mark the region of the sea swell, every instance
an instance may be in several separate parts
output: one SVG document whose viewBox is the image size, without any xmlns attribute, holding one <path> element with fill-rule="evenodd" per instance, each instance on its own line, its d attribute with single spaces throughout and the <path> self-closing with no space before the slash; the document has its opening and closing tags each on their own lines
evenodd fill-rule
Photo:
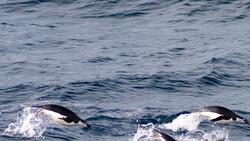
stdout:
<svg viewBox="0 0 250 141">
<path fill-rule="evenodd" d="M 0 119 L 1 140 L 73 140 L 104 141 L 121 141 L 150 139 L 151 132 L 154 128 L 158 128 L 178 140 L 204 140 L 208 141 L 223 140 L 235 140 L 248 141 L 250 128 L 246 125 L 236 124 L 222 126 L 198 119 L 191 113 L 199 108 L 209 105 L 221 105 L 229 108 L 246 118 L 250 119 L 249 96 L 250 67 L 249 40 L 250 36 L 249 19 L 250 5 L 249 1 L 225 0 L 133 0 L 1 0 L 0 5 L 0 93 Z M 69 128 L 45 121 L 46 129 L 33 132 L 32 128 L 22 128 L 25 122 L 30 127 L 40 127 L 27 121 L 34 118 L 29 110 L 30 106 L 40 104 L 59 104 L 73 110 L 92 125 L 93 129 L 84 129 L 77 127 Z"/>
</svg>

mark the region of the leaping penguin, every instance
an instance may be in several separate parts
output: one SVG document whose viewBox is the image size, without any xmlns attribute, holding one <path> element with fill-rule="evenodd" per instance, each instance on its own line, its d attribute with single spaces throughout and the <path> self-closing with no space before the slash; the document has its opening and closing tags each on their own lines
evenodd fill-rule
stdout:
<svg viewBox="0 0 250 141">
<path fill-rule="evenodd" d="M 51 104 L 47 104 L 49 105 L 32 106 L 40 109 L 39 113 L 43 113 L 49 117 L 52 120 L 60 124 L 68 126 L 77 125 L 81 125 L 81 126 L 89 128 L 90 126 L 87 122 L 83 120 L 72 111 L 62 106 Z"/>
<path fill-rule="evenodd" d="M 161 138 L 165 141 L 177 141 L 174 139 L 170 136 L 165 133 L 162 132 L 157 129 L 153 129 L 153 137 L 156 138 Z"/>
<path fill-rule="evenodd" d="M 242 117 L 238 115 L 234 112 L 224 107 L 220 106 L 206 106 L 208 107 L 204 107 L 198 111 L 201 115 L 206 117 L 211 121 L 218 123 L 222 123 L 239 122 L 249 124 L 249 121 L 245 118 Z"/>
</svg>

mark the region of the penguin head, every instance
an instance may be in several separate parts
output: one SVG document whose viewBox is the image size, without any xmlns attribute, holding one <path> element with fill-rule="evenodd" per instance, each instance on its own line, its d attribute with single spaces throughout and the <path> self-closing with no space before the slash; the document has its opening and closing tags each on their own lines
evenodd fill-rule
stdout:
<svg viewBox="0 0 250 141">
<path fill-rule="evenodd" d="M 240 116 L 237 116 L 236 121 L 239 122 L 243 123 L 250 124 L 248 119 L 244 118 Z"/>
<path fill-rule="evenodd" d="M 177 141 L 174 139 L 170 136 L 162 132 L 157 129 L 154 129 L 153 132 L 153 136 L 154 138 L 166 141 Z"/>
<path fill-rule="evenodd" d="M 161 132 L 158 130 L 154 129 L 152 133 L 153 133 L 153 137 L 156 138 L 161 138 L 162 136 L 162 132 Z"/>
<path fill-rule="evenodd" d="M 91 126 L 84 120 L 80 119 L 78 123 L 77 124 L 86 128 L 90 128 Z"/>
</svg>

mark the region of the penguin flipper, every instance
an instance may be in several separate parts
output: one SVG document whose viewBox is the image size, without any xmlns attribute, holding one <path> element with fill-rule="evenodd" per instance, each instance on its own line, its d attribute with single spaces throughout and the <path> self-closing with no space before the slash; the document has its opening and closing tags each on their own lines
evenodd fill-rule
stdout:
<svg viewBox="0 0 250 141">
<path fill-rule="evenodd" d="M 222 120 L 226 120 L 231 119 L 226 116 L 220 116 L 216 118 L 211 120 L 212 122 L 216 122 Z"/>
</svg>

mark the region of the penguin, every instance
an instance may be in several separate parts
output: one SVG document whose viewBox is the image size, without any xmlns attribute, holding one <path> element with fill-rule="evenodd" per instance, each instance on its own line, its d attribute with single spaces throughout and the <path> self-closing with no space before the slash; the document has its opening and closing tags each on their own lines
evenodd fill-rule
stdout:
<svg viewBox="0 0 250 141">
<path fill-rule="evenodd" d="M 155 138 L 159 139 L 160 138 L 164 140 L 165 141 L 177 141 L 175 139 L 165 133 L 164 133 L 157 129 L 153 129 L 153 138 Z"/>
<path fill-rule="evenodd" d="M 242 117 L 238 115 L 234 112 L 224 107 L 220 106 L 206 106 L 208 107 L 204 107 L 198 111 L 201 115 L 207 117 L 210 121 L 215 122 L 221 124 L 226 123 L 237 122 L 249 124 L 249 121 L 245 118 Z"/>
<path fill-rule="evenodd" d="M 47 104 L 49 105 L 32 106 L 33 107 L 41 109 L 37 112 L 39 113 L 43 113 L 49 117 L 49 118 L 57 123 L 67 126 L 80 125 L 84 127 L 89 128 L 90 126 L 87 122 L 83 120 L 72 111 L 62 106 L 53 104 Z"/>
</svg>

